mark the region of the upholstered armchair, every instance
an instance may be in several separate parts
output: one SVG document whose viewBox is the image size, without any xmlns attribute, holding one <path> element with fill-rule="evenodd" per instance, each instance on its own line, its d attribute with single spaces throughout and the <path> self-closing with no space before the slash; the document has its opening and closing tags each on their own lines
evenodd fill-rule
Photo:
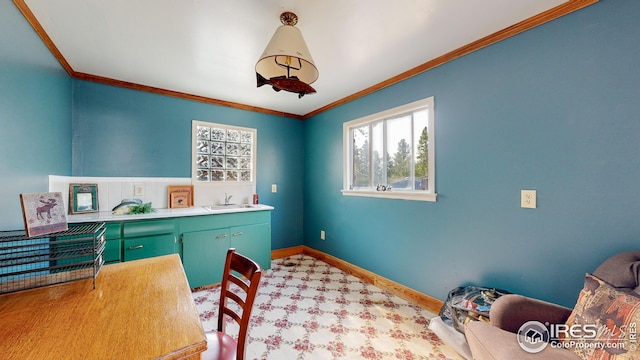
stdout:
<svg viewBox="0 0 640 360">
<path fill-rule="evenodd" d="M 597 358 L 620 354 L 631 355 L 627 352 L 635 351 L 640 358 L 640 336 L 638 336 L 638 351 L 633 341 L 636 327 L 632 329 L 628 326 L 635 326 L 636 320 L 640 332 L 640 297 L 639 293 L 640 261 L 640 251 L 620 253 L 608 259 L 597 268 L 592 275 L 588 274 L 585 278 L 585 288 L 581 291 L 576 307 L 572 309 L 547 302 L 518 295 L 505 295 L 496 300 L 490 311 L 490 323 L 476 321 L 465 324 L 465 334 L 474 359 L 568 359 Z M 522 325 L 530 321 L 537 321 L 543 324 L 586 324 L 597 325 L 600 329 L 608 325 L 609 337 L 614 336 L 627 339 L 622 348 L 606 350 L 600 349 L 567 349 L 560 346 L 545 346 L 542 351 L 535 353 L 523 350 L 520 346 L 516 335 Z M 634 333 L 629 340 L 629 332 Z"/>
</svg>

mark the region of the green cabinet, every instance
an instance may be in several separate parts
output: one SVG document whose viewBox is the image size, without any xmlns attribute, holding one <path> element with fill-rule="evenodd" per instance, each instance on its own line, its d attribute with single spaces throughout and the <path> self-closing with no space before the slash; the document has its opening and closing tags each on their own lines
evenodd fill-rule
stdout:
<svg viewBox="0 0 640 360">
<path fill-rule="evenodd" d="M 264 224 L 260 224 L 237 227 L 230 228 L 230 247 L 235 248 L 240 253 L 252 259 L 260 264 L 263 269 L 270 269 L 271 255 L 270 225 L 265 223 Z"/>
<path fill-rule="evenodd" d="M 182 233 L 182 244 L 183 248 L 182 255 L 184 269 L 188 279 L 190 287 L 194 288 L 210 284 L 217 283 L 221 281 L 227 249 L 229 248 L 229 229 L 218 229 L 189 232 Z"/>
<path fill-rule="evenodd" d="M 183 264 L 189 283 L 192 288 L 221 282 L 223 268 L 227 250 L 232 247 L 242 254 L 251 258 L 260 264 L 263 269 L 269 269 L 271 262 L 271 212 L 266 210 L 216 214 L 207 214 L 192 216 L 146 220 L 131 220 L 107 222 L 105 226 L 106 245 L 104 254 L 105 262 L 109 263 L 133 260 L 175 253 L 179 253 L 182 257 Z"/>
<path fill-rule="evenodd" d="M 126 222 L 122 224 L 122 232 L 123 260 L 128 261 L 145 258 L 170 254 L 179 252 L 176 233 L 176 221 L 172 219 L 166 220 L 166 219 L 161 220 L 141 221 Z"/>
<path fill-rule="evenodd" d="M 218 283 L 221 281 L 223 268 L 227 250 L 232 247 L 240 253 L 253 259 L 265 269 L 269 269 L 271 261 L 271 216 L 270 211 L 249 212 L 198 216 L 181 218 L 179 227 L 182 234 L 182 258 L 185 271 L 191 288 Z"/>
<path fill-rule="evenodd" d="M 115 223 L 105 223 L 105 237 L 106 243 L 104 253 L 104 257 L 105 263 L 122 262 L 122 252 L 121 229 L 121 223 L 117 222 Z"/>
</svg>

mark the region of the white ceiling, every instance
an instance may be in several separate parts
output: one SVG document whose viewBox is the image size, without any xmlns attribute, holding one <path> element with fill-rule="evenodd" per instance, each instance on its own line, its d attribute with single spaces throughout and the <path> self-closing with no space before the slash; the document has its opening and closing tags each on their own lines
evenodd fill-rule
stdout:
<svg viewBox="0 0 640 360">
<path fill-rule="evenodd" d="M 73 71 L 148 86 L 298 115 L 304 115 L 372 86 L 486 36 L 566 2 L 561 0 L 308 0 L 23 0 Z M 279 15 L 284 11 L 292 11 L 300 17 L 296 27 L 301 30 L 320 74 L 313 86 L 318 92 L 298 99 L 297 94 L 274 91 L 269 87 L 256 88 L 255 64 L 280 22 Z"/>
</svg>

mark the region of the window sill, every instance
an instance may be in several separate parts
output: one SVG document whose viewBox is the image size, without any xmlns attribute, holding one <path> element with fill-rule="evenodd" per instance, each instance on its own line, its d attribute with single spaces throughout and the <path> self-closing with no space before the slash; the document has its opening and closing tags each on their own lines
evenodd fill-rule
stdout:
<svg viewBox="0 0 640 360">
<path fill-rule="evenodd" d="M 436 202 L 437 193 L 425 193 L 401 191 L 379 191 L 357 190 L 341 190 L 343 196 L 348 196 L 371 197 L 377 198 L 400 199 L 417 201 L 421 201 Z"/>
</svg>

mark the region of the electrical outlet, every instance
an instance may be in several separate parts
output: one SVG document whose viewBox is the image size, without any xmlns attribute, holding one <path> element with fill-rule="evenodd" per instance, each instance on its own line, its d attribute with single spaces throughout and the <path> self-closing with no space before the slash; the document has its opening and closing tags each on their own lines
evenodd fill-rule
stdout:
<svg viewBox="0 0 640 360">
<path fill-rule="evenodd" d="M 142 185 L 134 185 L 134 196 L 143 196 L 144 194 L 144 186 Z"/>
<path fill-rule="evenodd" d="M 536 197 L 536 190 L 521 190 L 521 207 L 524 208 L 536 208 L 537 204 Z"/>
<path fill-rule="evenodd" d="M 320 238 L 321 240 L 325 240 L 325 231 L 323 230 L 321 230 L 320 234 Z"/>
<path fill-rule="evenodd" d="M 272 184 L 271 189 L 272 193 L 277 193 L 277 184 Z"/>
</svg>

